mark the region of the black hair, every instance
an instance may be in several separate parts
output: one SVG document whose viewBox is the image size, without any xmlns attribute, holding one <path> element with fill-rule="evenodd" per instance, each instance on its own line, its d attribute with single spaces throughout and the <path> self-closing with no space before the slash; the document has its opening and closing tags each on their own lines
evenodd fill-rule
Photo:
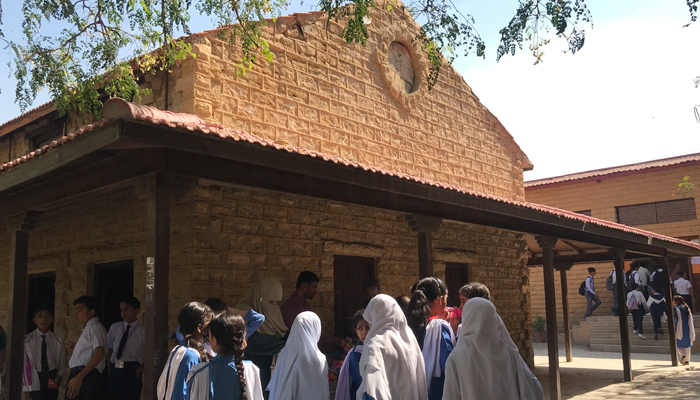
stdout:
<svg viewBox="0 0 700 400">
<path fill-rule="evenodd" d="M 630 268 L 632 270 L 636 270 L 638 269 L 640 265 L 639 266 L 639 262 L 636 261 L 631 263 Z"/>
<path fill-rule="evenodd" d="M 632 290 L 636 290 L 638 288 L 638 284 L 635 282 L 631 282 L 630 285 L 630 289 Z"/>
<path fill-rule="evenodd" d="M 366 288 L 377 287 L 377 289 L 380 289 L 380 284 L 378 280 L 376 279 L 368 279 L 363 282 L 363 288 Z"/>
<path fill-rule="evenodd" d="M 362 310 L 358 310 L 354 315 L 352 323 L 352 327 L 353 331 L 355 331 L 360 321 L 364 320 L 364 315 L 363 317 L 364 309 L 360 309 Z"/>
<path fill-rule="evenodd" d="M 92 296 L 81 296 L 79 297 L 73 301 L 73 305 L 76 306 L 79 304 L 83 304 L 86 308 L 88 310 L 94 310 L 97 315 L 98 299 Z"/>
<path fill-rule="evenodd" d="M 690 316 L 690 311 L 689 307 L 682 296 L 678 295 L 677 295 L 672 298 L 673 302 L 678 302 L 684 308 L 682 309 L 686 312 L 686 316 L 689 320 Z"/>
<path fill-rule="evenodd" d="M 243 318 L 236 314 L 223 312 L 212 319 L 209 325 L 210 335 L 214 337 L 221 348 L 218 354 L 227 355 L 234 355 L 237 372 L 242 391 L 241 400 L 247 400 L 247 396 L 245 392 L 246 384 L 244 377 L 243 357 L 244 353 L 243 346 L 245 339 L 246 326 Z"/>
<path fill-rule="evenodd" d="M 486 285 L 478 282 L 474 282 L 463 285 L 459 290 L 459 294 L 469 299 L 474 298 L 482 298 L 490 300 L 490 292 Z"/>
<path fill-rule="evenodd" d="M 402 295 L 395 298 L 396 301 L 404 313 L 404 317 L 405 315 L 407 319 L 408 318 L 410 298 L 408 296 Z"/>
<path fill-rule="evenodd" d="M 201 343 L 192 337 L 192 333 L 196 331 L 199 325 L 205 325 L 207 321 L 213 317 L 213 311 L 205 304 L 198 302 L 191 302 L 182 307 L 178 316 L 178 322 L 180 326 L 180 330 L 185 338 L 186 346 L 191 348 L 198 352 L 200 357 L 200 362 L 209 361 L 209 356 Z"/>
<path fill-rule="evenodd" d="M 126 297 L 121 300 L 120 303 L 124 303 L 135 310 L 140 308 L 141 303 L 140 302 L 136 297 L 132 296 L 128 297 Z"/>
<path fill-rule="evenodd" d="M 42 304 L 43 305 L 40 305 L 33 310 L 33 316 L 35 319 L 38 313 L 43 311 L 47 311 L 53 315 L 54 314 L 54 310 L 46 305 Z"/>
<path fill-rule="evenodd" d="M 302 271 L 299 275 L 296 284 L 296 288 L 298 289 L 305 284 L 310 284 L 316 282 L 320 282 L 319 277 L 314 273 L 310 271 Z"/>
<path fill-rule="evenodd" d="M 686 274 L 685 275 L 685 271 L 681 270 L 680 269 L 677 273 L 677 275 L 681 277 L 681 278 L 685 278 Z"/>
<path fill-rule="evenodd" d="M 441 280 L 433 277 L 428 277 L 420 280 L 411 288 L 412 294 L 408 308 L 407 319 L 408 324 L 414 333 L 421 348 L 423 347 L 423 336 L 431 314 L 431 303 L 439 298 L 447 295 L 447 288 Z"/>
<path fill-rule="evenodd" d="M 596 269 L 592 267 L 589 267 L 588 270 L 589 273 L 597 271 L 596 270 Z"/>
<path fill-rule="evenodd" d="M 211 298 L 207 300 L 203 303 L 205 304 L 211 308 L 214 313 L 219 313 L 226 312 L 228 308 L 226 304 L 222 299 L 218 298 Z"/>
</svg>

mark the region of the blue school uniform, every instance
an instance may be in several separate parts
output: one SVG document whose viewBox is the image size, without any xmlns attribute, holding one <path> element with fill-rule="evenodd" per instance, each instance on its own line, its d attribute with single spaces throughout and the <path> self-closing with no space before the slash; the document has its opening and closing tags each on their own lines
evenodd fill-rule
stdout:
<svg viewBox="0 0 700 400">
<path fill-rule="evenodd" d="M 351 400 L 356 400 L 356 394 L 362 382 L 362 376 L 360 372 L 360 361 L 362 354 L 361 352 L 351 351 L 346 360 L 346 362 L 350 362 L 349 367 L 348 365 L 350 376 L 350 392 Z M 362 346 L 362 342 L 358 342 L 358 345 Z"/>
<path fill-rule="evenodd" d="M 192 373 L 187 382 L 187 400 L 206 400 L 206 394 L 201 391 L 206 391 L 210 400 L 217 399 L 236 400 L 240 400 L 243 390 L 239 380 L 238 371 L 235 364 L 235 357 L 232 355 L 221 355 L 214 358 Z M 199 380 L 205 383 L 198 388 L 193 384 Z"/>
<path fill-rule="evenodd" d="M 430 378 L 428 397 L 428 400 L 442 400 L 445 377 L 445 366 L 448 357 L 454 348 L 453 339 L 453 334 L 449 325 L 437 319 L 432 319 L 428 324 L 439 324 L 440 328 L 439 336 L 436 341 L 439 342 L 439 360 L 440 374 L 438 377 L 434 372 Z M 426 336 L 428 332 L 427 328 L 423 338 L 423 351 L 425 357 L 426 345 L 427 345 Z M 428 369 L 426 360 L 426 370 Z"/>
<path fill-rule="evenodd" d="M 185 346 L 178 345 L 171 353 L 164 371 L 165 375 L 160 377 L 166 381 L 164 385 L 166 392 L 171 388 L 171 395 L 168 399 L 167 395 L 164 400 L 183 400 L 186 398 L 187 388 L 186 382 L 190 370 L 196 365 L 200 363 L 200 355 L 194 350 Z M 179 363 L 174 362 L 177 358 L 178 353 L 184 353 Z"/>
<path fill-rule="evenodd" d="M 246 323 L 246 338 L 248 338 L 264 323 L 265 319 L 264 315 L 256 312 L 252 309 L 250 309 L 243 318 Z M 180 330 L 180 326 L 178 326 L 175 331 L 175 335 L 180 345 L 184 345 L 184 336 Z"/>
<path fill-rule="evenodd" d="M 678 306 L 674 306 L 674 325 L 678 327 L 678 314 L 680 314 L 682 319 L 682 331 L 683 335 L 682 339 L 676 339 L 676 343 L 678 348 L 688 348 L 692 347 L 692 343 L 690 339 L 690 329 L 688 316 L 687 316 L 685 307 L 681 305 L 676 305 Z"/>
</svg>

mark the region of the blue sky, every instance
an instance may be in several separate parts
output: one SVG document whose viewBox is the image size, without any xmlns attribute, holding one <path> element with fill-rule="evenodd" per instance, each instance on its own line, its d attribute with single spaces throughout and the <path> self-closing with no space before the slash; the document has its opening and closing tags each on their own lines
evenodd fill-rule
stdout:
<svg viewBox="0 0 700 400">
<path fill-rule="evenodd" d="M 691 107 L 700 104 L 700 89 L 694 89 L 693 78 L 700 74 L 700 22 L 683 29 L 690 17 L 684 0 L 586 0 L 593 15 L 593 28 L 586 26 L 586 46 L 576 55 L 564 54 L 565 42 L 552 37 L 552 43 L 545 48 L 544 62 L 535 66 L 527 49 L 496 63 L 495 54 L 499 39 L 498 31 L 508 23 L 518 5 L 516 0 L 455 1 L 461 11 L 475 16 L 477 29 L 487 45 L 485 60 L 471 56 L 456 59 L 455 66 L 480 99 L 503 123 L 535 165 L 535 169 L 524 176 L 528 180 L 660 158 L 700 151 L 700 124 L 696 123 Z M 0 122 L 10 119 L 21 113 L 14 101 L 14 80 L 7 77 L 7 53 L 0 53 L 1 91 Z M 20 34 L 21 0 L 4 2 L 3 31 L 11 39 Z M 209 18 L 197 15 L 193 9 L 190 27 L 193 32 L 211 29 L 213 25 Z M 288 8 L 288 13 L 313 10 L 317 2 L 294 0 Z M 49 100 L 45 90 L 36 100 L 35 106 Z"/>
</svg>

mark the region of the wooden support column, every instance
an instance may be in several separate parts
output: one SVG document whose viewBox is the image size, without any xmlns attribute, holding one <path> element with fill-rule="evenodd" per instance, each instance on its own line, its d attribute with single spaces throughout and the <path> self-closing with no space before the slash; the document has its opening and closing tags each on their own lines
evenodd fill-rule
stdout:
<svg viewBox="0 0 700 400">
<path fill-rule="evenodd" d="M 568 292 L 567 271 L 572 268 L 572 264 L 558 264 L 555 268 L 560 271 L 563 315 L 564 330 L 564 334 L 566 353 L 566 362 L 572 362 L 572 352 L 571 331 L 569 317 L 568 296 Z"/>
<path fill-rule="evenodd" d="M 171 180 L 169 176 L 162 172 L 155 172 L 148 177 L 147 190 L 148 199 L 147 224 L 146 280 L 145 303 L 146 314 L 144 319 L 145 325 L 145 343 L 144 356 L 143 391 L 147 398 L 157 398 L 157 380 L 165 365 L 168 354 L 168 340 L 170 333 L 168 324 L 169 302 L 169 270 L 170 248 L 170 202 Z"/>
<path fill-rule="evenodd" d="M 626 253 L 625 249 L 613 248 L 609 250 L 613 258 L 615 268 L 617 289 L 619 322 L 621 339 L 621 347 L 623 363 L 624 377 L 624 381 L 632 381 L 630 342 L 628 328 L 627 309 L 627 297 L 625 288 L 624 259 Z"/>
<path fill-rule="evenodd" d="M 22 368 L 24 357 L 24 337 L 27 324 L 28 282 L 28 251 L 29 233 L 34 227 L 41 212 L 30 211 L 24 214 L 10 219 L 6 224 L 11 236 L 9 289 L 8 304 L 8 319 L 6 360 L 5 367 L 4 387 L 5 399 L 23 399 L 22 388 Z"/>
<path fill-rule="evenodd" d="M 678 355 L 676 345 L 675 331 L 672 298 L 670 269 L 670 265 L 668 257 L 664 257 L 662 262 L 666 276 L 664 288 L 666 304 L 667 324 L 667 330 L 669 337 L 669 343 L 671 356 L 672 366 L 678 366 Z"/>
<path fill-rule="evenodd" d="M 556 298 L 554 280 L 554 267 L 553 262 L 554 248 L 558 239 L 553 237 L 537 236 L 536 239 L 542 250 L 546 312 L 547 341 L 548 345 L 549 365 L 549 395 L 550 400 L 561 400 L 561 393 L 559 363 L 558 352 L 558 343 L 556 313 Z"/>
<path fill-rule="evenodd" d="M 433 233 L 437 231 L 442 223 L 442 219 L 411 214 L 405 217 L 414 232 L 417 232 L 418 244 L 419 268 L 419 277 L 420 279 L 434 275 L 433 263 L 434 263 L 432 239 Z"/>
</svg>

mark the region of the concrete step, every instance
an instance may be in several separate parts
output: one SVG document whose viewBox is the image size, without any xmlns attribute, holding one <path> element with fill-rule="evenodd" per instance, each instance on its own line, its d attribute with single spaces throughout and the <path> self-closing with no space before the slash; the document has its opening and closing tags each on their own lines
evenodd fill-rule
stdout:
<svg viewBox="0 0 700 400">
<path fill-rule="evenodd" d="M 640 346 L 661 347 L 668 349 L 670 345 L 669 342 L 668 337 L 662 337 L 660 336 L 658 341 L 655 341 L 653 334 L 645 334 L 647 339 L 645 340 L 638 338 L 635 334 L 634 338 L 630 338 L 630 345 L 632 346 L 636 345 Z M 591 338 L 591 346 L 596 345 L 616 345 L 620 346 L 620 339 L 595 339 Z"/>
<path fill-rule="evenodd" d="M 651 346 L 635 345 L 631 345 L 630 349 L 632 353 L 651 354 L 670 354 L 669 346 L 663 347 Z M 597 345 L 591 344 L 590 349 L 591 351 L 610 352 L 614 352 L 621 353 L 621 345 Z"/>
</svg>

